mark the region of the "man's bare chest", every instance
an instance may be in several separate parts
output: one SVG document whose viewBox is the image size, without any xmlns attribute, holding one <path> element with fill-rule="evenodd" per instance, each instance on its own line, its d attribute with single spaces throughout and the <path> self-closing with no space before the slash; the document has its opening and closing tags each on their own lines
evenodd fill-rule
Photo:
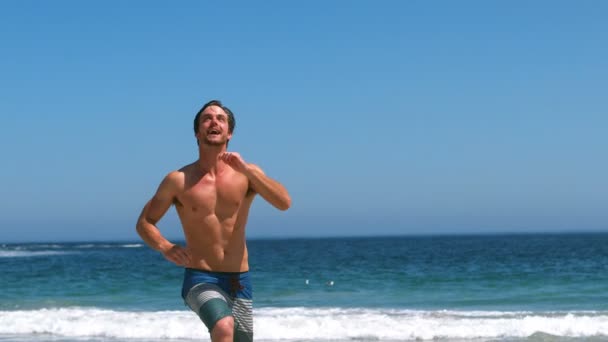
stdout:
<svg viewBox="0 0 608 342">
<path fill-rule="evenodd" d="M 246 180 L 239 178 L 234 178 L 230 179 L 217 177 L 213 179 L 202 179 L 187 186 L 183 190 L 177 197 L 178 202 L 185 210 L 202 213 L 213 213 L 220 211 L 225 213 L 236 212 L 247 195 L 248 187 Z"/>
</svg>

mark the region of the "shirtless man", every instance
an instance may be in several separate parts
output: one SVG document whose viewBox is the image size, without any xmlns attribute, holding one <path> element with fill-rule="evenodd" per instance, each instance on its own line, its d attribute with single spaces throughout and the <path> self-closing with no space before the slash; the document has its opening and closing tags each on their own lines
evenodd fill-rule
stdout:
<svg viewBox="0 0 608 342">
<path fill-rule="evenodd" d="M 185 268 L 182 296 L 187 304 L 201 319 L 210 331 L 212 341 L 253 341 L 252 296 L 245 233 L 245 228 L 250 207 L 256 193 L 280 210 L 287 210 L 291 204 L 290 196 L 284 186 L 267 176 L 257 165 L 247 163 L 237 152 L 227 152 L 227 145 L 233 134 L 235 123 L 234 114 L 219 101 L 213 100 L 204 105 L 194 118 L 194 128 L 200 159 L 176 171 L 170 172 L 163 180 L 151 200 L 145 205 L 137 223 L 137 232 L 150 247 L 160 252 L 167 260 Z M 185 246 L 174 244 L 163 237 L 156 225 L 171 206 L 175 205 L 185 236 Z"/>
</svg>

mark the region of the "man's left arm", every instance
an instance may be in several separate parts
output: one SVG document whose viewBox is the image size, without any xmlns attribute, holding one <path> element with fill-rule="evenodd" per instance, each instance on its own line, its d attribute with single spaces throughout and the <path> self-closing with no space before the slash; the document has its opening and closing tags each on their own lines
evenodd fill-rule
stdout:
<svg viewBox="0 0 608 342">
<path fill-rule="evenodd" d="M 285 187 L 280 183 L 264 174 L 264 172 L 257 166 L 253 164 L 247 164 L 248 171 L 245 173 L 249 178 L 252 188 L 263 198 L 275 207 L 281 210 L 288 210 L 291 204 L 291 199 Z"/>
<path fill-rule="evenodd" d="M 287 210 L 291 205 L 291 199 L 287 190 L 282 184 L 266 175 L 257 165 L 246 163 L 238 153 L 232 152 L 227 152 L 220 155 L 220 159 L 227 163 L 236 170 L 244 174 L 248 177 L 252 189 L 273 206 L 280 210 Z"/>
</svg>

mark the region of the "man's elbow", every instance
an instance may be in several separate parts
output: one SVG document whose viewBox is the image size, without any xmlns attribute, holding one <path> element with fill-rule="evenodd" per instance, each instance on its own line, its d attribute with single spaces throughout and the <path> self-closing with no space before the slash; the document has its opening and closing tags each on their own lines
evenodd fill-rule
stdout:
<svg viewBox="0 0 608 342">
<path fill-rule="evenodd" d="M 141 223 L 140 220 L 138 220 L 135 226 L 135 229 L 139 236 L 143 235 L 142 234 L 143 228 Z"/>
<path fill-rule="evenodd" d="M 139 218 L 136 223 L 135 228 L 136 231 L 140 237 L 143 237 L 146 231 L 145 224 L 146 223 L 144 219 L 143 218 Z"/>
<path fill-rule="evenodd" d="M 150 200 L 144 207 L 141 212 L 139 216 L 135 225 L 136 232 L 142 237 L 146 230 L 146 225 L 147 221 L 146 217 L 147 213 L 147 210 L 150 204 Z"/>
</svg>

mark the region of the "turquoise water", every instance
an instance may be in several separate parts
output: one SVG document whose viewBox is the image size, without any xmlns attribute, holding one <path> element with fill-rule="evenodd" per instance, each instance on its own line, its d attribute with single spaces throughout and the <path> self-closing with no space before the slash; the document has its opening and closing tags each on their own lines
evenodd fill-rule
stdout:
<svg viewBox="0 0 608 342">
<path fill-rule="evenodd" d="M 248 241 L 254 292 L 254 318 L 256 339 L 269 341 L 376 340 L 397 341 L 421 339 L 451 340 L 543 340 L 548 337 L 563 339 L 608 339 L 608 234 L 565 234 L 553 235 L 457 236 L 262 240 Z M 180 297 L 182 270 L 166 261 L 157 253 L 136 242 L 17 244 L 0 245 L 0 340 L 105 340 L 128 341 L 146 339 L 185 341 L 208 338 L 200 322 L 184 305 Z"/>
</svg>

